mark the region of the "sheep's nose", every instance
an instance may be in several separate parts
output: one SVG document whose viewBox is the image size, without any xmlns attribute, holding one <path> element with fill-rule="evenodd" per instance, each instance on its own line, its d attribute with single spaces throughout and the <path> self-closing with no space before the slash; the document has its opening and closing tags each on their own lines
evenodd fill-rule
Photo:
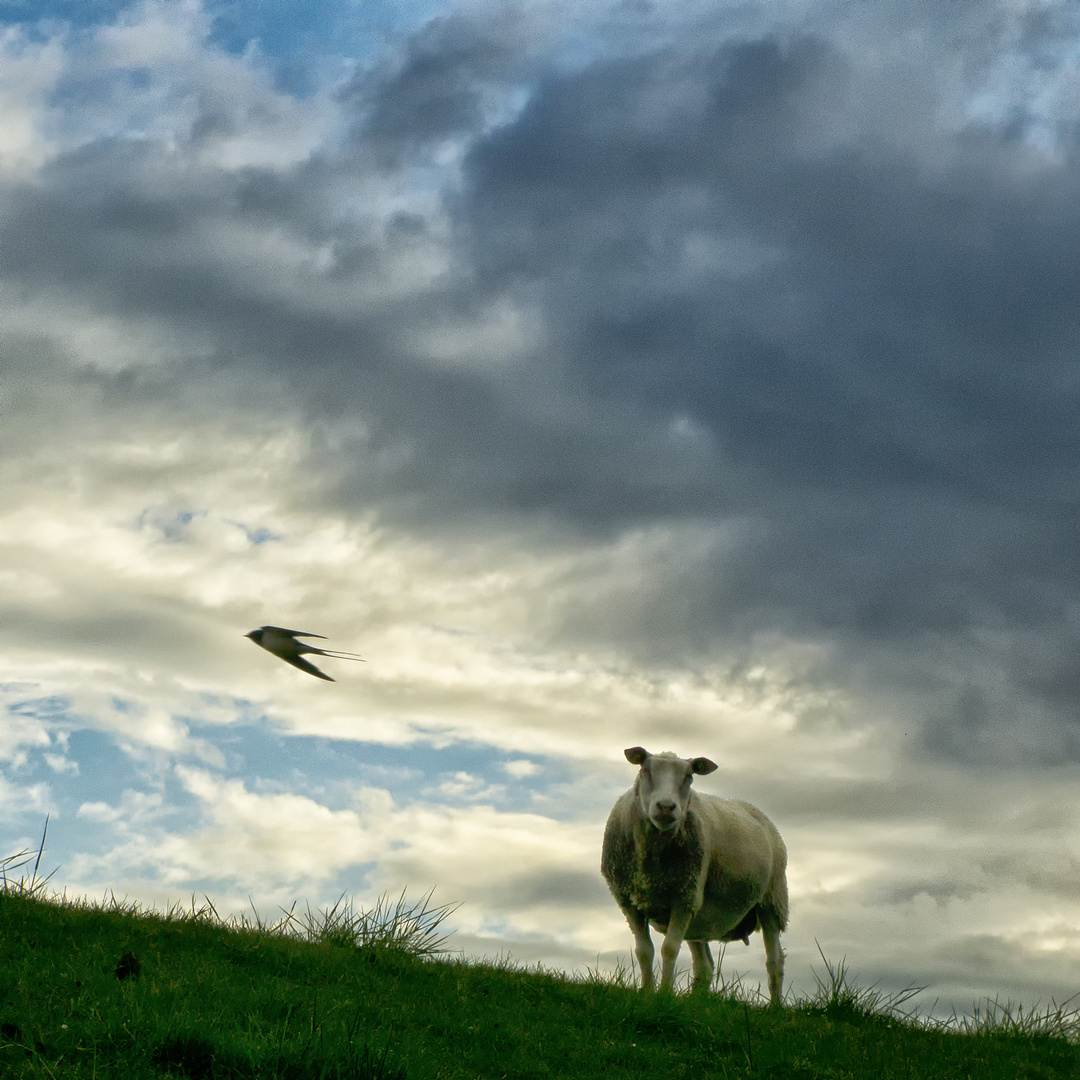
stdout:
<svg viewBox="0 0 1080 1080">
<path fill-rule="evenodd" d="M 661 816 L 668 817 L 674 816 L 677 804 L 674 800 L 663 799 L 665 800 L 658 800 L 656 804 L 656 810 Z"/>
</svg>

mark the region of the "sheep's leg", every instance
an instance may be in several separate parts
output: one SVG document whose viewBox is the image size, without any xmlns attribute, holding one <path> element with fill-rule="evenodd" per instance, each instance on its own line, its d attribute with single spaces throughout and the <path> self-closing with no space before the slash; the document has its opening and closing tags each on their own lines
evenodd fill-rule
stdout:
<svg viewBox="0 0 1080 1080">
<path fill-rule="evenodd" d="M 687 943 L 691 952 L 693 964 L 693 990 L 707 990 L 711 987 L 715 967 L 708 941 L 702 940 L 692 940 Z"/>
<path fill-rule="evenodd" d="M 685 937 L 685 932 L 692 918 L 692 911 L 672 911 L 661 948 L 661 977 L 660 986 L 661 990 L 673 990 L 675 967 L 678 955 Z"/>
<path fill-rule="evenodd" d="M 763 935 L 766 953 L 766 965 L 771 1005 L 779 1007 L 782 1003 L 782 986 L 784 970 L 784 952 L 780 944 L 780 930 L 778 922 L 772 913 L 764 908 L 760 910 L 759 919 Z"/>
<path fill-rule="evenodd" d="M 644 913 L 632 908 L 624 908 L 624 912 L 635 939 L 635 954 L 641 974 L 642 989 L 651 992 L 654 988 L 653 964 L 654 949 L 651 937 L 648 920 Z"/>
</svg>

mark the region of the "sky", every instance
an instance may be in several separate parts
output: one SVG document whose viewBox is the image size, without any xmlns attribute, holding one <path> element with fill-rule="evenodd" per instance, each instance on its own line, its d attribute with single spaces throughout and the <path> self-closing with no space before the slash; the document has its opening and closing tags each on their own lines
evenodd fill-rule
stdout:
<svg viewBox="0 0 1080 1080">
<path fill-rule="evenodd" d="M 775 821 L 789 848 L 788 988 L 811 994 L 821 953 L 885 992 L 924 985 L 916 1007 L 964 1012 L 985 998 L 1047 1004 L 1080 993 L 1080 125 L 1080 5 L 1019 0 L 771 0 L 584 0 L 336 2 L 5 0 L 0 22 L 0 856 L 36 845 L 49 815 L 44 866 L 67 894 L 159 906 L 209 896 L 222 914 L 408 895 L 454 904 L 452 949 L 577 972 L 629 963 L 631 936 L 598 871 L 606 813 L 635 775 L 621 751 L 634 744 L 717 761 L 697 790 L 754 801 Z M 242 637 L 264 623 L 315 632 L 367 661 L 325 660 L 332 684 L 290 668 Z M 764 984 L 762 947 L 727 949 L 723 975 Z"/>
</svg>

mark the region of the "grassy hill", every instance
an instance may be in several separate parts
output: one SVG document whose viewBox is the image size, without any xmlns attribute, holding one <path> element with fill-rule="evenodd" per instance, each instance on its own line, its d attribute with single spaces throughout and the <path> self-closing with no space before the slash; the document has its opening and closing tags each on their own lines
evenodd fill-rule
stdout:
<svg viewBox="0 0 1080 1080">
<path fill-rule="evenodd" d="M 880 1002 L 872 992 L 853 990 L 835 968 L 817 996 L 776 1012 L 725 994 L 644 996 L 616 980 L 567 978 L 550 973 L 440 959 L 438 926 L 448 909 L 401 902 L 366 913 L 343 907 L 302 919 L 287 917 L 275 926 L 223 924 L 210 906 L 150 915 L 124 906 L 66 903 L 10 882 L 0 890 L 0 1076 L 6 1078 L 244 1078 L 388 1080 L 533 1080 L 537 1078 L 749 1078 L 915 1080 L 1080 1077 L 1080 1049 L 1065 1036 L 1075 1032 L 1075 1019 L 1055 1011 L 1038 1017 L 1000 1015 L 963 1033 L 921 1026 L 872 1011 Z"/>
</svg>

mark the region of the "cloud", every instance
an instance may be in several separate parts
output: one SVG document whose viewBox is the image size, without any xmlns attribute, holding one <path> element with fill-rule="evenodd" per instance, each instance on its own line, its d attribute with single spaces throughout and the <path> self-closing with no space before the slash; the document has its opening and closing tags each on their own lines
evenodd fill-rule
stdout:
<svg viewBox="0 0 1080 1080">
<path fill-rule="evenodd" d="M 133 883 L 153 897 L 200 882 L 274 898 L 356 882 L 440 886 L 472 941 L 517 940 L 562 956 L 625 950 L 625 930 L 594 872 L 606 809 L 633 778 L 619 751 L 636 743 L 716 758 L 715 791 L 753 798 L 777 819 L 792 851 L 794 969 L 806 974 L 812 937 L 857 949 L 871 975 L 925 970 L 960 995 L 1018 970 L 1027 987 L 1067 983 L 1071 789 L 1078 754 L 1075 308 L 1078 229 L 1071 16 L 1041 6 L 893 3 L 863 10 L 821 3 L 760 8 L 463 5 L 438 12 L 373 53 L 367 30 L 312 59 L 314 28 L 240 45 L 246 8 L 225 28 L 199 3 L 144 3 L 96 20 L 5 29 L 0 142 L 0 417 L 0 615 L 4 805 L 60 809 L 74 880 Z M 323 686 L 254 649 L 241 635 L 264 622 L 307 627 L 368 658 Z M 297 748 L 326 746 L 325 777 Z"/>
<path fill-rule="evenodd" d="M 477 142 L 466 163 L 466 214 L 477 262 L 495 289 L 508 279 L 544 298 L 560 346 L 599 417 L 623 414 L 639 445 L 665 430 L 695 433 L 690 461 L 655 456 L 652 476 L 627 464 L 604 483 L 624 526 L 650 519 L 708 521 L 715 535 L 734 534 L 734 543 L 690 555 L 668 587 L 683 614 L 680 645 L 768 628 L 835 643 L 865 664 L 878 648 L 904 652 L 928 680 L 985 679 L 969 666 L 974 644 L 1007 635 L 1020 649 L 1072 631 L 1058 600 L 1077 587 L 1065 549 L 1071 511 L 1062 496 L 1076 448 L 1061 351 L 1071 337 L 1072 172 L 1062 157 L 988 127 L 938 125 L 916 139 L 879 118 L 871 130 L 860 100 L 875 77 L 833 44 L 812 35 L 621 59 L 541 82 L 518 119 Z M 575 479 L 543 488 L 549 513 L 611 525 L 607 503 L 584 489 L 622 449 L 616 435 L 605 454 L 574 453 Z M 1040 734 L 1029 729 L 1022 741 L 1071 754 L 1068 714 L 1043 708 Z M 993 747 L 956 738 L 952 753 L 993 754 Z M 1013 684 L 1008 708 L 1020 712 L 1024 689 Z M 648 638 L 640 617 L 629 626 Z"/>
<path fill-rule="evenodd" d="M 79 817 L 120 826 L 128 838 L 104 857 L 82 856 L 73 869 L 84 881 L 155 864 L 164 885 L 199 880 L 225 892 L 252 887 L 265 894 L 297 887 L 322 893 L 349 868 L 353 893 L 435 887 L 469 905 L 463 924 L 478 927 L 509 904 L 501 889 L 516 898 L 510 907 L 529 923 L 533 909 L 549 904 L 586 906 L 597 898 L 591 829 L 534 814 L 498 812 L 489 806 L 458 808 L 422 802 L 398 805 L 387 790 L 357 787 L 352 808 L 334 811 L 307 797 L 285 792 L 255 792 L 241 781 L 223 779 L 201 769 L 177 765 L 175 776 L 200 805 L 204 824 L 189 836 L 170 832 L 161 815 L 161 799 L 140 799 L 136 792 L 125 792 L 123 808 L 90 802 L 79 808 Z M 575 885 L 568 893 L 559 884 L 560 874 Z M 505 866 L 520 868 L 508 884 Z"/>
<path fill-rule="evenodd" d="M 433 788 L 427 789 L 424 793 L 444 799 L 449 799 L 488 803 L 499 802 L 505 799 L 506 789 L 504 785 L 485 785 L 483 779 L 464 771 L 458 771 Z"/>
<path fill-rule="evenodd" d="M 542 766 L 527 759 L 514 759 L 503 764 L 503 769 L 515 779 L 519 780 L 542 772 Z"/>
</svg>

